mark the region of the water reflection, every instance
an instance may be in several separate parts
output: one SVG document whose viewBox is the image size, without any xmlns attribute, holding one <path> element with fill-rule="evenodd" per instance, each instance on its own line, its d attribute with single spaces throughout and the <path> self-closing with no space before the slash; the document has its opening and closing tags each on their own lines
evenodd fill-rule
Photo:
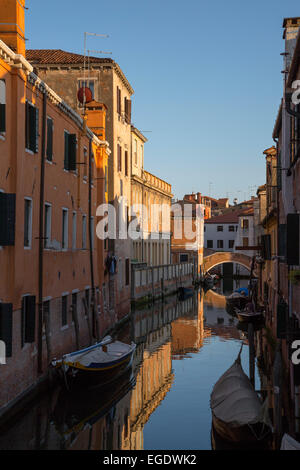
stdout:
<svg viewBox="0 0 300 470">
<path fill-rule="evenodd" d="M 199 291 L 192 297 L 182 302 L 170 297 L 163 305 L 159 304 L 133 313 L 131 324 L 120 333 L 120 340 L 132 340 L 138 345 L 131 370 L 108 391 L 93 391 L 79 396 L 66 394 L 64 390 L 58 388 L 30 408 L 15 424 L 5 428 L 0 435 L 0 449 L 91 449 L 95 450 L 186 449 L 210 449 L 211 414 L 209 404 L 210 392 L 216 380 L 234 360 L 239 349 L 241 333 L 236 327 L 236 320 L 225 311 L 225 299 L 221 292 L 229 287 L 222 281 L 215 291 L 209 291 L 204 295 Z"/>
</svg>

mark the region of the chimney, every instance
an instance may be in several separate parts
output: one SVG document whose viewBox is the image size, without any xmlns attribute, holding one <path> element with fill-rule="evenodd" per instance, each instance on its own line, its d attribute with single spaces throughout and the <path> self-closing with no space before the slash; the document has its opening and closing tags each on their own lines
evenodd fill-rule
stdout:
<svg viewBox="0 0 300 470">
<path fill-rule="evenodd" d="M 0 0 L 0 39 L 10 48 L 16 53 L 25 56 L 26 47 L 25 44 L 25 0 Z"/>
<path fill-rule="evenodd" d="M 285 69 L 288 71 L 290 68 L 296 44 L 298 34 L 300 26 L 300 17 L 294 17 L 292 18 L 285 18 L 283 22 L 284 33 L 283 34 L 283 39 L 285 39 L 285 55 L 286 53 L 285 62 Z"/>
<path fill-rule="evenodd" d="M 201 204 L 201 193 L 199 192 L 197 192 L 197 200 L 198 204 Z"/>
<path fill-rule="evenodd" d="M 94 100 L 86 104 L 87 125 L 100 140 L 105 140 L 105 130 L 106 114 L 107 108 L 105 104 L 98 102 Z"/>
</svg>

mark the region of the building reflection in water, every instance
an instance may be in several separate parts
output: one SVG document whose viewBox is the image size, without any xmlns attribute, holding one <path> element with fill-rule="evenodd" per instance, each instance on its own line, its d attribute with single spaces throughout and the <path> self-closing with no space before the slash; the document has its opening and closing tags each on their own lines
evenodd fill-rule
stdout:
<svg viewBox="0 0 300 470">
<path fill-rule="evenodd" d="M 198 352 L 213 334 L 225 338 L 240 339 L 239 333 L 234 325 L 234 321 L 224 310 L 225 298 L 217 292 L 208 291 L 204 297 L 199 291 L 192 297 L 180 303 L 176 298 L 170 298 L 163 304 L 159 304 L 133 313 L 129 332 L 127 331 L 127 339 L 132 339 L 137 345 L 131 376 L 127 375 L 107 392 L 90 392 L 78 397 L 67 395 L 62 389 L 57 389 L 34 405 L 15 425 L 5 429 L 5 433 L 0 434 L 0 449 L 33 449 L 114 450 L 143 450 L 143 435 L 144 427 L 151 415 L 164 399 L 172 386 L 174 375 L 172 369 L 172 360 L 182 359 Z"/>
</svg>

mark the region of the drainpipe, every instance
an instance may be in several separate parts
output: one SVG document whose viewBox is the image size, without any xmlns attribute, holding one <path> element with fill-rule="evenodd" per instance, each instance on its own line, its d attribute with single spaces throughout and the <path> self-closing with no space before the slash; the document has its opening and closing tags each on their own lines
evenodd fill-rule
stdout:
<svg viewBox="0 0 300 470">
<path fill-rule="evenodd" d="M 44 240 L 44 197 L 45 175 L 45 162 L 46 140 L 46 126 L 47 104 L 47 98 L 46 91 L 44 88 L 43 93 L 43 103 L 42 126 L 42 135 L 41 158 L 40 188 L 40 199 L 39 222 L 39 250 L 38 273 L 38 374 L 42 374 L 43 370 L 42 360 L 43 358 L 43 346 L 42 342 L 43 330 L 43 262 Z"/>
<path fill-rule="evenodd" d="M 279 298 L 280 292 L 280 278 L 279 259 L 279 227 L 280 223 L 279 204 L 279 198 L 278 177 L 278 172 L 281 171 L 281 166 L 279 169 L 278 160 L 278 138 L 273 138 L 273 139 L 276 144 L 277 167 L 276 169 L 277 171 L 277 177 L 276 194 L 277 214 L 277 293 Z"/>
</svg>

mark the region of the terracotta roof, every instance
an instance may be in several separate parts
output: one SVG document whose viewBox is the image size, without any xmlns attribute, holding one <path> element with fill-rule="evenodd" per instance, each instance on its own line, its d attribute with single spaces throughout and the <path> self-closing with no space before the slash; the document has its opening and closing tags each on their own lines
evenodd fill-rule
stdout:
<svg viewBox="0 0 300 470">
<path fill-rule="evenodd" d="M 75 65 L 84 64 L 84 55 L 74 53 L 61 50 L 62 49 L 27 49 L 26 52 L 26 59 L 34 66 L 39 67 L 37 66 L 48 65 L 48 66 L 55 65 Z M 126 84 L 129 91 L 132 95 L 134 91 L 120 67 L 113 59 L 109 58 L 94 57 L 90 56 L 89 59 L 90 64 L 110 64 L 116 70 L 123 81 Z"/>
<path fill-rule="evenodd" d="M 250 216 L 254 215 L 254 208 L 252 207 L 248 208 L 247 208 L 241 211 L 242 212 L 238 215 L 241 216 Z"/>
<path fill-rule="evenodd" d="M 209 219 L 205 220 L 205 224 L 219 224 L 225 223 L 223 224 L 229 223 L 227 224 L 231 223 L 238 224 L 239 220 L 239 216 L 243 211 L 241 210 L 237 210 L 239 211 L 233 211 L 217 216 L 213 217 Z"/>
<path fill-rule="evenodd" d="M 72 53 L 58 49 L 30 49 L 26 51 L 26 58 L 29 62 L 33 63 L 42 64 L 80 64 L 84 62 L 84 56 L 79 54 Z M 113 59 L 107 58 L 93 57 L 89 57 L 89 61 L 92 63 L 114 63 Z"/>
</svg>

